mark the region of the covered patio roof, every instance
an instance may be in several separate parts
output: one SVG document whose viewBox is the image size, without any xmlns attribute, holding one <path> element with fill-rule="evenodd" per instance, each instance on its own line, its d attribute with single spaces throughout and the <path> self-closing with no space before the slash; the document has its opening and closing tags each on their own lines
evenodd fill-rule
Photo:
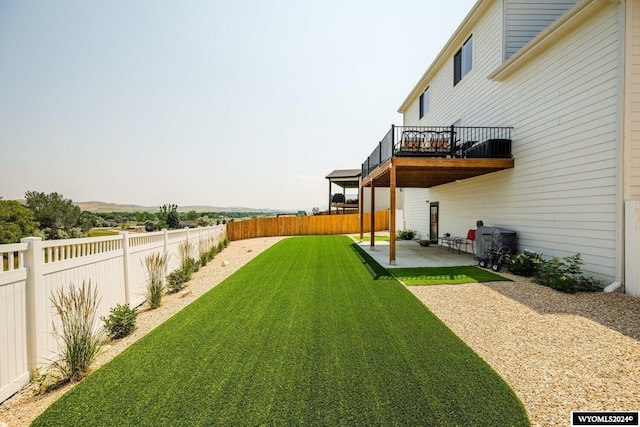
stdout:
<svg viewBox="0 0 640 427">
<path fill-rule="evenodd" d="M 392 187 L 391 172 L 392 167 L 396 169 L 394 186 L 401 188 L 427 188 L 474 177 L 514 167 L 514 159 L 510 158 L 436 158 L 396 157 L 390 159 L 366 177 L 362 182 L 362 187 L 368 187 L 372 184 L 376 187 Z"/>
<path fill-rule="evenodd" d="M 345 212 L 350 211 L 354 211 L 358 209 L 358 203 L 346 203 L 346 201 L 339 203 L 335 203 L 332 199 L 332 183 L 342 188 L 344 193 L 346 189 L 358 189 L 358 202 L 360 199 L 360 185 L 361 169 L 342 169 L 340 170 L 335 170 L 325 177 L 329 180 L 329 214 L 331 214 L 331 207 L 336 208 L 337 212 L 341 209 Z"/>
<path fill-rule="evenodd" d="M 360 180 L 361 173 L 361 169 L 343 169 L 339 170 L 335 170 L 325 177 L 331 182 L 343 188 L 358 188 Z"/>
<path fill-rule="evenodd" d="M 361 182 L 361 187 L 371 187 L 371 204 L 372 208 L 371 221 L 374 225 L 375 217 L 375 187 L 388 187 L 390 191 L 390 204 L 389 229 L 395 233 L 396 225 L 396 188 L 428 188 L 508 169 L 514 168 L 514 158 L 461 158 L 407 157 L 392 157 L 368 174 Z M 389 264 L 396 265 L 396 240 L 392 238 L 389 243 Z M 360 226 L 362 239 L 364 226 L 363 203 L 360 203 Z M 372 231 L 370 243 L 372 250 L 375 245 L 374 233 Z"/>
</svg>

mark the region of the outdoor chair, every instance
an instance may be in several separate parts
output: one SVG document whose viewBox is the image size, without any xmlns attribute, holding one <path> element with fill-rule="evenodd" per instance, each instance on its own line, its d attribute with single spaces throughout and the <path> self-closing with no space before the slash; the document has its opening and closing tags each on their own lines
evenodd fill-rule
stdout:
<svg viewBox="0 0 640 427">
<path fill-rule="evenodd" d="M 465 252 L 467 252 L 468 245 L 472 245 L 472 253 L 476 253 L 474 251 L 475 236 L 476 230 L 474 229 L 469 229 L 466 238 L 461 239 L 461 245 L 465 245 Z"/>
<path fill-rule="evenodd" d="M 402 131 L 402 136 L 401 151 L 418 151 L 424 147 L 424 134 L 422 131 L 412 130 Z"/>
</svg>

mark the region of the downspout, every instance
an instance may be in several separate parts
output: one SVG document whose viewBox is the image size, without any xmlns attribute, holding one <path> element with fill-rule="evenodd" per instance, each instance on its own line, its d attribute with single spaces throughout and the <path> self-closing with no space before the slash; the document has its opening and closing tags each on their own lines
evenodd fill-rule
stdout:
<svg viewBox="0 0 640 427">
<path fill-rule="evenodd" d="M 616 280 L 607 286 L 605 287 L 603 291 L 606 293 L 610 293 L 615 291 L 620 288 L 621 288 L 622 285 L 621 282 Z"/>
</svg>

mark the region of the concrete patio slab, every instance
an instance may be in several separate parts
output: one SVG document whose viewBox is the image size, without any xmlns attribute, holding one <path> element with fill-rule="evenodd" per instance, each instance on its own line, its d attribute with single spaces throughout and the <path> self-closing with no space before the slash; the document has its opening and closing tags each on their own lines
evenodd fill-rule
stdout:
<svg viewBox="0 0 640 427">
<path fill-rule="evenodd" d="M 373 250 L 368 241 L 357 242 L 359 246 L 382 266 L 386 268 L 405 267 L 405 268 L 422 267 L 431 267 L 454 266 L 477 265 L 474 255 L 469 253 L 452 251 L 447 248 L 436 245 L 431 245 L 427 247 L 423 247 L 417 241 L 409 241 L 401 240 L 396 242 L 396 260 L 395 265 L 391 265 L 389 261 L 389 242 L 380 241 L 376 241 Z"/>
</svg>

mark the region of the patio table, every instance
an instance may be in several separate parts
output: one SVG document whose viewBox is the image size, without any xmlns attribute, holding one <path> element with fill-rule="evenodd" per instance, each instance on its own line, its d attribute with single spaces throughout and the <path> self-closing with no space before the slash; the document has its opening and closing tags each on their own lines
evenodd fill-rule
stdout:
<svg viewBox="0 0 640 427">
<path fill-rule="evenodd" d="M 463 241 L 463 237 L 451 236 L 443 236 L 439 237 L 440 241 L 440 246 L 447 246 L 447 251 L 452 251 L 457 250 L 460 255 L 461 251 L 461 246 Z"/>
</svg>

